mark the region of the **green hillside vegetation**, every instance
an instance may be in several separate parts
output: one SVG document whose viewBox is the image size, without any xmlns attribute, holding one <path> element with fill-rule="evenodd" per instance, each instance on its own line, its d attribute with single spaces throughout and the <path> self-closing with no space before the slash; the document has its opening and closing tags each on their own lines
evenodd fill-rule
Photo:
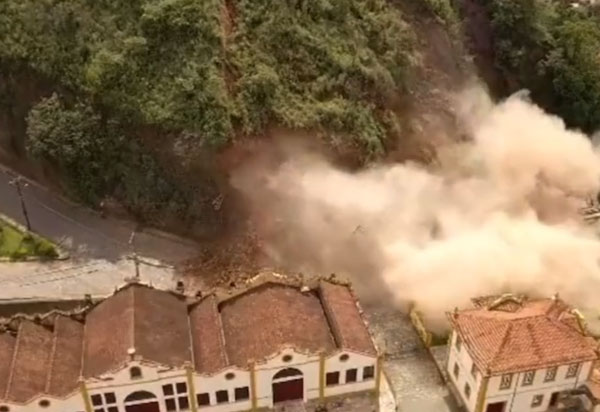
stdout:
<svg viewBox="0 0 600 412">
<path fill-rule="evenodd" d="M 402 14 L 393 2 L 385 0 L 203 0 L 5 0 L 0 3 L 0 75 L 10 81 L 0 82 L 0 110 L 10 110 L 14 100 L 9 74 L 27 72 L 51 85 L 27 115 L 27 149 L 31 156 L 51 163 L 61 172 L 70 194 L 91 205 L 111 194 L 139 216 L 153 216 L 155 223 L 172 214 L 191 217 L 199 213 L 200 194 L 182 186 L 181 177 L 191 178 L 181 166 L 196 153 L 205 153 L 247 136 L 259 135 L 272 126 L 309 130 L 315 137 L 358 147 L 366 160 L 384 154 L 389 136 L 398 131 L 397 102 L 408 96 L 407 89 L 421 50 L 409 20 L 419 16 Z M 563 117 L 569 125 L 591 131 L 600 128 L 600 23 L 586 7 L 576 10 L 559 0 L 477 0 L 486 7 L 491 21 L 497 68 L 518 86 L 531 89 L 534 100 Z M 460 19 L 451 0 L 408 0 L 407 9 L 424 10 L 442 22 L 455 41 L 460 39 Z M 171 151 L 181 157 L 174 166 L 157 154 Z M 155 141 L 142 138 L 149 130 Z M 204 178 L 193 176 L 201 187 Z"/>
<path fill-rule="evenodd" d="M 525 87 L 531 90 L 534 100 L 565 119 L 568 125 L 592 133 L 600 128 L 600 19 L 593 9 L 582 7 L 574 8 L 567 2 L 543 0 L 506 1 L 502 0 L 481 0 L 489 11 L 495 42 L 496 65 L 506 74 L 516 81 L 519 87 Z"/>
<path fill-rule="evenodd" d="M 384 0 L 286 0 L 275 2 L 264 0 L 201 1 L 193 0 L 7 0 L 0 3 L 0 65 L 6 70 L 30 69 L 56 84 L 57 94 L 45 98 L 32 109 L 28 119 L 28 146 L 31 154 L 59 165 L 74 195 L 92 204 L 120 188 L 122 200 L 134 211 L 150 202 L 155 210 L 175 207 L 185 211 L 192 199 L 185 200 L 150 154 L 127 133 L 138 124 L 185 135 L 197 147 L 219 147 L 238 135 L 261 133 L 268 126 L 277 125 L 314 130 L 319 135 L 346 139 L 363 147 L 367 155 L 381 154 L 386 137 L 387 99 L 403 91 L 403 83 L 414 58 L 412 34 L 398 11 Z M 224 21 L 229 13 L 232 22 Z"/>
</svg>

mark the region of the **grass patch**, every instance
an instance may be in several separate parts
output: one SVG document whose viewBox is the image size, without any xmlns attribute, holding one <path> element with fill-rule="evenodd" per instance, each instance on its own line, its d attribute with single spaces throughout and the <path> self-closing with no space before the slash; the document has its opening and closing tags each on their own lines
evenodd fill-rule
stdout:
<svg viewBox="0 0 600 412">
<path fill-rule="evenodd" d="M 25 233 L 7 222 L 0 220 L 0 257 L 9 258 L 12 260 L 22 260 L 28 257 L 37 257 L 49 259 L 56 258 L 58 255 L 56 248 L 51 242 L 38 236 L 29 233 Z"/>
</svg>

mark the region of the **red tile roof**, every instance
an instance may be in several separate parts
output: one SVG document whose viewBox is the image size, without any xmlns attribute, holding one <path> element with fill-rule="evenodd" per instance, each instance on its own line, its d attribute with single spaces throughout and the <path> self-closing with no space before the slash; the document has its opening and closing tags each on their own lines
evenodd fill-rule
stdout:
<svg viewBox="0 0 600 412">
<path fill-rule="evenodd" d="M 88 313 L 86 319 L 84 343 L 84 355 L 83 376 L 88 377 L 97 376 L 112 370 L 125 363 L 128 358 L 128 349 L 133 347 L 134 336 L 133 325 L 133 304 L 135 287 L 130 287 L 116 293 L 101 303 Z"/>
<path fill-rule="evenodd" d="M 54 330 L 52 355 L 46 385 L 45 393 L 60 397 L 68 395 L 77 386 L 80 375 L 82 358 L 84 327 L 82 323 L 65 316 L 60 315 L 56 317 L 54 324 Z"/>
<path fill-rule="evenodd" d="M 211 374 L 234 364 L 245 369 L 250 361 L 259 361 L 277 353 L 283 346 L 291 346 L 301 351 L 316 353 L 320 351 L 330 352 L 345 349 L 375 355 L 375 349 L 354 297 L 348 287 L 325 282 L 311 288 L 288 284 L 267 282 L 260 285 L 252 285 L 235 296 L 220 296 L 213 294 L 190 304 L 181 296 L 137 284 L 130 284 L 86 311 L 69 314 L 53 312 L 33 318 L 23 315 L 14 316 L 7 325 L 9 330 L 0 333 L 0 399 L 24 403 L 41 394 L 63 397 L 75 391 L 80 377 L 96 377 L 122 367 L 130 358 L 130 349 L 135 348 L 135 357 L 167 366 L 182 367 L 188 362 L 199 372 Z"/>
<path fill-rule="evenodd" d="M 52 347 L 52 341 L 53 335 L 51 331 L 44 327 L 27 320 L 20 323 L 16 344 L 13 354 L 13 358 L 9 374 L 9 380 L 5 396 L 7 400 L 18 402 L 24 402 L 45 391 Z"/>
<path fill-rule="evenodd" d="M 482 372 L 489 375 L 535 369 L 597 359 L 596 344 L 593 339 L 585 336 L 579 328 L 576 320 L 565 303 L 559 300 L 550 299 L 522 302 L 511 299 L 499 299 L 494 306 L 484 306 L 449 314 L 449 318 L 455 329 L 463 341 L 475 363 Z"/>
<path fill-rule="evenodd" d="M 337 344 L 340 348 L 371 355 L 376 355 L 376 350 L 369 332 L 366 328 L 360 312 L 357 306 L 357 301 L 348 287 L 321 281 L 320 286 L 320 294 L 324 309 L 330 322 L 331 328 Z"/>
<path fill-rule="evenodd" d="M 228 357 L 233 364 L 243 367 L 247 366 L 249 362 L 262 360 L 280 351 L 283 346 L 290 345 L 299 350 L 315 353 L 321 351 L 331 351 L 336 347 L 329 326 L 329 324 L 318 296 L 313 291 L 304 293 L 297 288 L 283 285 L 265 284 L 223 303 L 221 309 L 221 314 Z"/>
<path fill-rule="evenodd" d="M 11 367 L 16 338 L 7 332 L 3 332 L 5 333 L 0 333 L 0 399 L 4 398 L 8 384 Z"/>
<path fill-rule="evenodd" d="M 191 308 L 189 316 L 194 356 L 194 365 L 196 370 L 208 373 L 213 373 L 222 370 L 230 364 L 226 353 L 223 328 L 221 322 L 221 317 L 218 310 L 216 296 L 210 295 Z"/>
<path fill-rule="evenodd" d="M 185 362 L 191 362 L 191 348 L 187 306 L 186 300 L 171 293 L 158 290 L 148 287 L 131 287 L 134 295 L 134 306 L 133 315 L 134 335 L 133 346 L 136 350 L 136 354 L 145 360 L 175 367 L 182 367 Z"/>
</svg>

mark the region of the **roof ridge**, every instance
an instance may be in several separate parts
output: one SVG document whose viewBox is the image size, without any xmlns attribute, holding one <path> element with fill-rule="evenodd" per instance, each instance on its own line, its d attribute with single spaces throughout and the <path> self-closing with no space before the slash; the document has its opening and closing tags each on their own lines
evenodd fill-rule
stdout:
<svg viewBox="0 0 600 412">
<path fill-rule="evenodd" d="M 509 321 L 500 344 L 496 352 L 493 356 L 491 361 L 490 364 L 495 362 L 497 361 L 511 334 L 513 329 L 513 323 L 510 322 Z"/>
<path fill-rule="evenodd" d="M 55 359 L 57 342 L 58 338 L 58 315 L 54 321 L 53 340 L 52 347 L 50 355 L 49 363 L 45 389 L 43 393 L 48 393 L 50 387 L 52 375 L 53 367 Z"/>
<path fill-rule="evenodd" d="M 333 312 L 323 295 L 324 291 L 321 280 L 318 285 L 318 294 L 319 300 L 324 311 L 325 317 L 332 334 L 333 339 L 336 344 L 337 348 L 343 349 L 345 345 L 344 343 L 344 339 L 340 331 L 340 327 L 337 321 L 331 312 Z"/>
<path fill-rule="evenodd" d="M 225 336 L 220 312 L 218 309 L 217 302 L 214 302 L 214 305 L 212 305 L 212 309 L 215 311 L 219 329 L 219 342 L 221 347 L 221 351 L 223 359 L 226 365 L 230 364 L 228 355 L 227 350 Z M 213 300 L 216 300 L 216 298 L 213 294 Z"/>
<path fill-rule="evenodd" d="M 12 384 L 14 372 L 14 367 L 20 342 L 20 340 L 22 335 L 21 330 L 23 326 L 23 322 L 21 322 L 18 327 L 16 341 L 13 350 L 13 355 L 11 361 L 9 374 L 6 387 L 5 393 L 3 397 L 4 399 L 8 399 L 8 394 L 10 393 L 10 389 Z"/>
<path fill-rule="evenodd" d="M 541 353 L 542 352 L 541 347 L 537 341 L 537 337 L 534 332 L 532 323 L 528 321 L 525 325 L 525 326 L 530 336 L 531 340 L 531 345 L 533 346 L 534 352 L 538 357 L 538 358 L 542 358 Z"/>
<path fill-rule="evenodd" d="M 131 343 L 130 348 L 136 350 L 135 343 L 136 343 L 135 316 L 135 292 L 136 288 L 132 287 L 129 288 L 131 295 L 131 323 L 132 321 L 131 328 Z"/>
<path fill-rule="evenodd" d="M 196 368 L 195 359 L 194 349 L 193 334 L 192 329 L 190 312 L 188 308 L 190 307 L 188 305 L 186 308 L 187 315 L 187 319 L 188 335 L 190 347 L 189 346 L 191 364 L 194 369 Z"/>
<path fill-rule="evenodd" d="M 83 325 L 81 351 L 81 355 L 80 370 L 79 375 L 80 379 L 84 376 L 85 364 L 85 358 L 87 343 L 86 337 L 87 325 L 87 314 L 86 312 L 86 317 L 84 320 Z M 89 310 L 93 310 L 93 308 Z"/>
</svg>

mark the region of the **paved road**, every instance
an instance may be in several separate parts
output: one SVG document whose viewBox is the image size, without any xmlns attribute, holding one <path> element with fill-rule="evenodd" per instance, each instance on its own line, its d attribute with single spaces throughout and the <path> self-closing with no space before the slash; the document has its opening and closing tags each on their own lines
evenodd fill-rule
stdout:
<svg viewBox="0 0 600 412">
<path fill-rule="evenodd" d="M 64 200 L 36 184 L 30 184 L 22 189 L 32 227 L 32 230 L 55 241 L 68 250 L 71 255 L 77 257 L 103 259 L 114 262 L 132 251 L 127 243 L 135 225 L 131 222 L 107 218 L 103 220 L 97 213 Z M 196 249 L 192 242 L 181 239 L 159 235 L 142 230 L 135 236 L 135 246 L 139 255 L 167 262 L 174 263 L 193 256 Z M 0 212 L 21 223 L 25 224 L 16 188 L 8 183 L 15 175 L 0 166 Z"/>
<path fill-rule="evenodd" d="M 434 361 L 424 347 L 414 329 L 407 315 L 398 310 L 388 306 L 380 305 L 374 306 L 364 306 L 366 315 L 378 346 L 384 355 L 384 370 L 392 391 L 396 399 L 397 411 L 402 412 L 461 412 L 441 377 Z"/>
</svg>

